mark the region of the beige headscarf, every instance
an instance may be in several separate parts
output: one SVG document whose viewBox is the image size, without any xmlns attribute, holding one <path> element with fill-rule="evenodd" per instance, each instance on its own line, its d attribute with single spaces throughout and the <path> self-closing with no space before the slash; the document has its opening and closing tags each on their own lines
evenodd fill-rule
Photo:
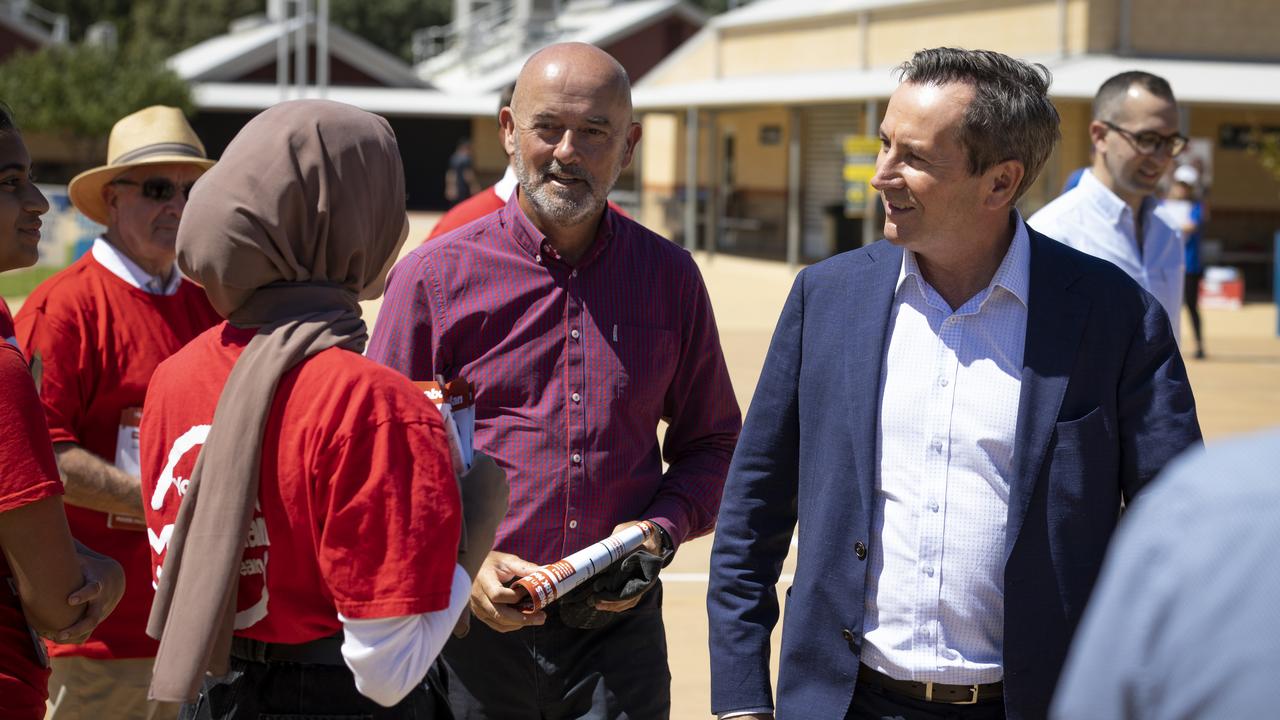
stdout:
<svg viewBox="0 0 1280 720">
<path fill-rule="evenodd" d="M 219 676 L 228 670 L 241 557 L 258 491 L 263 432 L 280 376 L 306 358 L 334 345 L 361 352 L 367 337 L 357 301 L 358 293 L 377 279 L 399 243 L 406 209 L 403 170 L 393 130 L 383 118 L 337 102 L 298 101 L 279 104 L 253 118 L 230 143 L 219 163 L 199 180 L 184 211 L 177 238 L 178 263 L 185 274 L 203 285 L 214 307 L 235 326 L 260 328 L 237 361 L 219 398 L 209 436 L 198 456 L 165 559 L 146 632 L 160 642 L 149 696 L 171 702 L 194 700 L 207 670 Z"/>
</svg>

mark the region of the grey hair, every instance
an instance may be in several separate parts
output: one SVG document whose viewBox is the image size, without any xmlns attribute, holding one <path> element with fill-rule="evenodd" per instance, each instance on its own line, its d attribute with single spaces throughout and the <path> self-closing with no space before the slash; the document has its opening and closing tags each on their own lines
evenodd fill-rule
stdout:
<svg viewBox="0 0 1280 720">
<path fill-rule="evenodd" d="M 1047 95 L 1052 75 L 1043 65 L 1026 63 L 994 51 L 957 49 L 944 47 L 918 51 L 898 68 L 903 82 L 938 85 L 961 83 L 974 87 L 974 96 L 967 109 L 958 131 L 959 140 L 968 152 L 970 174 L 979 175 L 999 163 L 1011 160 L 1020 162 L 1026 171 L 1012 202 L 1021 198 L 1034 182 L 1061 136 L 1059 114 Z"/>
</svg>

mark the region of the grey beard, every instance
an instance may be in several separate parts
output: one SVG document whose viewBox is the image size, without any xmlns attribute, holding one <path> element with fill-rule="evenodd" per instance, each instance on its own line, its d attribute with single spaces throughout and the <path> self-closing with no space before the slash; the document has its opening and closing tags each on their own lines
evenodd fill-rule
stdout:
<svg viewBox="0 0 1280 720">
<path fill-rule="evenodd" d="M 513 157 L 513 165 L 521 190 L 529 199 L 540 215 L 562 227 L 571 227 L 583 223 L 606 206 L 608 193 L 621 173 L 621 161 L 617 164 L 607 184 L 602 184 L 580 167 L 566 168 L 553 159 L 546 167 L 531 172 L 524 163 L 517 143 Z M 557 194 L 543 178 L 549 172 L 573 177 L 587 183 L 588 197 L 581 201 Z"/>
</svg>

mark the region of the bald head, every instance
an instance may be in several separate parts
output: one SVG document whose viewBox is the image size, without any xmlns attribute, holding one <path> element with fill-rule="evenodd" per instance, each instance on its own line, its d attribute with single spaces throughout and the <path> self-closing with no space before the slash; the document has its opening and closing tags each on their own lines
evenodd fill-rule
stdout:
<svg viewBox="0 0 1280 720">
<path fill-rule="evenodd" d="M 518 77 L 511 104 L 512 108 L 518 112 L 530 103 L 559 96 L 574 97 L 592 97 L 622 112 L 623 119 L 629 122 L 631 118 L 630 78 L 620 63 L 609 54 L 590 44 L 573 42 L 554 44 L 540 50 L 529 58 Z"/>
<path fill-rule="evenodd" d="M 607 196 L 623 169 L 630 163 L 642 129 L 633 121 L 629 79 L 625 70 L 613 57 L 598 48 L 584 43 L 561 43 L 540 50 L 527 61 L 518 78 L 511 104 L 499 113 L 505 145 L 520 185 L 520 206 L 546 234 L 556 228 L 594 228 L 606 204 Z"/>
</svg>

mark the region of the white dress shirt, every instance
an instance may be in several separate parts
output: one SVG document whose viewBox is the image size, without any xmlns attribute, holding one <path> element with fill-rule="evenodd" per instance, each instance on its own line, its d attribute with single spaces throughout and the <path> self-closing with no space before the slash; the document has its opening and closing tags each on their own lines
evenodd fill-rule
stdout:
<svg viewBox="0 0 1280 720">
<path fill-rule="evenodd" d="M 1175 338 L 1180 342 L 1180 309 L 1182 301 L 1184 268 L 1184 245 L 1177 222 L 1152 198 L 1145 199 L 1142 205 L 1143 240 L 1140 247 L 1136 239 L 1134 219 L 1131 208 L 1086 169 L 1076 187 L 1055 199 L 1031 217 L 1028 222 L 1034 229 L 1085 253 L 1110 261 L 1124 271 L 1159 301 L 1169 317 Z"/>
<path fill-rule="evenodd" d="M 183 278 L 175 263 L 167 279 L 150 274 L 113 245 L 102 237 L 97 237 L 94 242 L 91 249 L 92 258 L 113 274 L 132 286 L 149 294 L 171 296 L 177 293 Z"/>
<path fill-rule="evenodd" d="M 878 462 L 867 578 L 862 663 L 897 679 L 958 684 L 990 683 L 1003 679 L 1004 549 L 1027 320 L 1030 245 L 1025 223 L 1015 214 L 1016 231 L 1012 243 L 988 286 L 953 312 L 947 302 L 924 280 L 913 253 L 906 251 L 889 320 L 889 335 L 883 364 L 877 443 Z"/>
</svg>

